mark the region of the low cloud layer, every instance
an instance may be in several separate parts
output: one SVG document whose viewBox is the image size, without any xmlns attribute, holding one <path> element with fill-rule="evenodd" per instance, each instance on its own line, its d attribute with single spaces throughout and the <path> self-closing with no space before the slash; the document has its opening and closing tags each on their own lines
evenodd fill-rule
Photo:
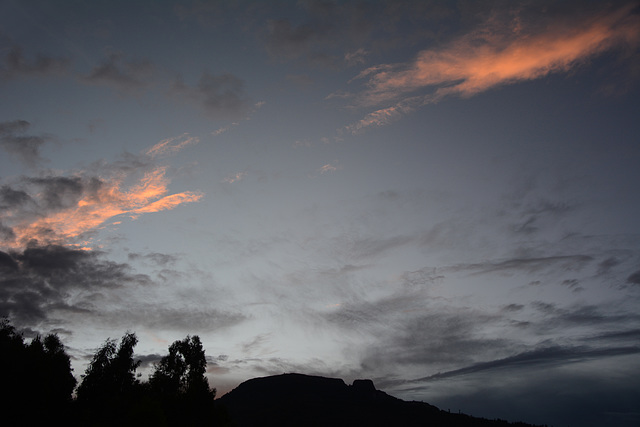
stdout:
<svg viewBox="0 0 640 427">
<path fill-rule="evenodd" d="M 0 315 L 9 316 L 22 324 L 37 324 L 50 318 L 73 318 L 74 314 L 91 315 L 95 308 L 95 304 L 104 300 L 104 292 L 111 289 L 129 286 L 133 284 L 141 285 L 149 284 L 150 277 L 133 273 L 128 265 L 102 260 L 100 252 L 92 252 L 55 245 L 25 248 L 24 250 L 11 250 L 7 252 L 0 252 L 0 269 L 2 273 L 0 282 Z"/>
</svg>

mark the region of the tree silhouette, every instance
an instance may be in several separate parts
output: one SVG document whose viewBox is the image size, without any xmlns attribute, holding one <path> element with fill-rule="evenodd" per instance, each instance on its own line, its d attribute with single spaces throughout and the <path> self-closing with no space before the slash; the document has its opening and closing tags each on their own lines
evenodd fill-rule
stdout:
<svg viewBox="0 0 640 427">
<path fill-rule="evenodd" d="M 72 393 L 77 381 L 72 374 L 70 359 L 66 353 L 63 345 L 58 336 L 54 334 L 49 334 L 42 341 L 39 336 L 32 340 L 28 350 L 31 352 L 30 358 L 33 366 L 34 377 L 40 384 L 39 388 L 40 404 L 45 406 L 52 410 L 68 405 L 71 401 Z"/>
<path fill-rule="evenodd" d="M 180 341 L 175 341 L 169 348 L 169 354 L 161 359 L 155 366 L 155 370 L 150 379 L 152 386 L 156 387 L 164 394 L 178 395 L 179 394 L 189 394 L 208 393 L 213 397 L 216 391 L 209 388 L 208 380 L 205 376 L 206 370 L 206 359 L 200 338 L 197 336 L 187 337 Z"/>
<path fill-rule="evenodd" d="M 117 425 L 122 426 L 146 425 L 163 426 L 226 425 L 228 420 L 214 410 L 215 389 L 210 388 L 206 375 L 207 359 L 199 336 L 189 336 L 172 344 L 167 355 L 158 361 L 148 383 L 141 383 L 135 375 L 141 361 L 134 361 L 134 349 L 138 341 L 135 333 L 126 333 L 120 340 L 108 339 L 96 350 L 76 391 L 76 400 L 71 399 L 76 382 L 72 374 L 70 360 L 58 335 L 37 336 L 27 343 L 6 318 L 0 320 L 0 372 L 4 389 L 10 391 L 3 401 L 2 425 L 38 426 L 63 420 L 66 425 L 91 426 Z"/>
<path fill-rule="evenodd" d="M 7 318 L 0 320 L 0 370 L 3 388 L 9 392 L 2 402 L 8 410 L 3 414 L 3 421 L 10 425 L 41 425 L 52 419 L 61 419 L 68 416 L 72 399 L 72 394 L 76 381 L 72 374 L 70 359 L 57 335 L 49 334 L 43 340 L 38 335 L 27 346 L 22 335 L 17 332 Z"/>
<path fill-rule="evenodd" d="M 98 420 L 103 421 L 125 421 L 127 413 L 134 402 L 134 398 L 138 390 L 139 382 L 136 378 L 135 374 L 140 361 L 134 362 L 133 357 L 133 350 L 138 341 L 135 333 L 126 333 L 122 338 L 119 345 L 112 339 L 107 339 L 103 345 L 98 349 L 88 367 L 77 391 L 77 400 L 81 407 L 86 421 L 96 425 Z"/>
<path fill-rule="evenodd" d="M 215 394 L 215 389 L 211 389 L 205 375 L 207 362 L 201 340 L 198 336 L 188 337 L 180 341 L 175 341 L 169 348 L 169 354 L 165 356 L 157 363 L 149 381 L 150 387 L 163 403 L 169 423 L 173 425 L 201 425 L 205 422 L 211 423 L 213 415 L 213 405 Z"/>
</svg>

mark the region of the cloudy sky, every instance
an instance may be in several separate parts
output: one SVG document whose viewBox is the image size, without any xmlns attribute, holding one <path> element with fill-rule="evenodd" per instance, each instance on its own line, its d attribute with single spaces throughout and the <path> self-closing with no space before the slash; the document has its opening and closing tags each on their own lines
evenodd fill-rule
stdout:
<svg viewBox="0 0 640 427">
<path fill-rule="evenodd" d="M 130 330 L 138 334 L 137 355 L 146 362 L 157 360 L 174 340 L 197 333 L 205 343 L 211 382 L 221 394 L 252 377 L 290 372 L 373 379 L 377 387 L 395 396 L 486 417 L 561 425 L 637 425 L 640 382 L 640 120 L 640 6 L 634 1 L 203 1 L 0 1 L 0 312 L 28 335 L 57 332 L 71 353 L 77 378 L 97 346 Z"/>
</svg>

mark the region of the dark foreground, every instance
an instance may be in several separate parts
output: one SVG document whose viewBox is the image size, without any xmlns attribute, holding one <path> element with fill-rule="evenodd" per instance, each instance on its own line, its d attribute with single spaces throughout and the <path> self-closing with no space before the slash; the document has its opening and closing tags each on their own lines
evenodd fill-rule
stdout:
<svg viewBox="0 0 640 427">
<path fill-rule="evenodd" d="M 198 336 L 189 336 L 170 345 L 168 354 L 155 363 L 148 381 L 139 381 L 136 371 L 141 362 L 133 359 L 137 336 L 127 332 L 120 341 L 109 339 L 97 350 L 77 387 L 68 356 L 60 339 L 55 334 L 33 338 L 28 344 L 7 319 L 0 319 L 0 377 L 7 394 L 0 405 L 0 426 L 40 426 L 58 423 L 68 426 L 124 427 L 135 426 L 173 427 L 206 426 L 417 426 L 525 426 L 529 424 L 484 419 L 446 412 L 426 403 L 402 401 L 376 389 L 371 380 L 356 380 L 350 387 L 340 379 L 294 374 L 286 374 L 248 380 L 221 398 L 214 401 L 215 390 L 210 387 L 205 373 L 207 364 L 203 346 Z"/>
<path fill-rule="evenodd" d="M 274 376 L 251 379 L 241 384 L 235 389 L 216 400 L 216 406 L 226 412 L 232 425 L 240 427 L 249 426 L 442 426 L 532 426 L 523 422 L 512 423 L 502 420 L 491 420 L 443 411 L 434 406 L 421 402 L 409 402 L 398 399 L 376 389 L 371 380 L 357 380 L 350 386 L 340 379 L 336 379 L 298 374 L 285 374 Z"/>
</svg>

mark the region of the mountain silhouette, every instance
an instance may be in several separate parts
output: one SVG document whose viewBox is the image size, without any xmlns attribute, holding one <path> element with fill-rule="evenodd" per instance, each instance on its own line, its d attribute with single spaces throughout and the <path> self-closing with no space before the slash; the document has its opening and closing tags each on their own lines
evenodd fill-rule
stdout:
<svg viewBox="0 0 640 427">
<path fill-rule="evenodd" d="M 512 423 L 502 420 L 491 420 L 474 417 L 464 414 L 453 414 L 426 403 L 404 401 L 376 389 L 372 381 L 367 379 L 355 380 L 352 385 L 348 385 L 341 379 L 290 373 L 280 375 L 256 378 L 244 382 L 228 393 L 216 400 L 217 406 L 226 411 L 233 425 L 238 427 L 253 426 L 399 426 L 454 426 L 458 427 L 471 426 L 532 426 L 521 422 Z"/>
</svg>

